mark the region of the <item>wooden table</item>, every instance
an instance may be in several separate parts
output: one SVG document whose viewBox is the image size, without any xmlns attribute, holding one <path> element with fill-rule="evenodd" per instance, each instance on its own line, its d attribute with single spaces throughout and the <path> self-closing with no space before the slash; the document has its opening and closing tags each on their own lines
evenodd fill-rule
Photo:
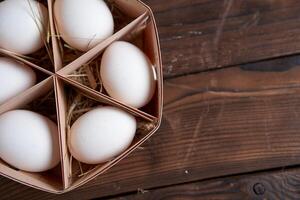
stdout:
<svg viewBox="0 0 300 200">
<path fill-rule="evenodd" d="M 156 134 L 140 148 L 103 176 L 72 192 L 58 196 L 32 189 L 1 177 L 0 182 L 0 199 L 28 199 L 32 200 L 49 199 L 85 199 L 89 198 L 136 199 L 289 199 L 300 199 L 300 131 L 300 55 L 300 12 L 300 0 L 144 0 L 153 8 L 158 23 L 161 40 L 165 80 L 165 106 L 162 126 Z"/>
</svg>

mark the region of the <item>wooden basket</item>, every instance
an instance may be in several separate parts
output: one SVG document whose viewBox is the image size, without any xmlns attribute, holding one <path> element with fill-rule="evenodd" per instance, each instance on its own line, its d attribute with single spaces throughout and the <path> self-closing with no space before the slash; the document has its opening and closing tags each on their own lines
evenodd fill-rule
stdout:
<svg viewBox="0 0 300 200">
<path fill-rule="evenodd" d="M 60 40 L 57 36 L 55 21 L 53 14 L 53 6 L 54 0 L 48 0 L 47 3 L 49 13 L 51 36 L 51 46 L 53 55 L 53 66 L 46 68 L 17 55 L 11 53 L 3 49 L 0 49 L 1 56 L 11 57 L 32 67 L 42 78 L 36 85 L 1 105 L 0 106 L 0 114 L 8 111 L 14 109 L 26 108 L 37 100 L 47 96 L 52 95 L 54 100 L 49 103 L 55 111 L 59 132 L 61 163 L 57 168 L 41 173 L 30 173 L 19 170 L 12 167 L 0 159 L 0 174 L 6 177 L 26 185 L 49 192 L 58 194 L 73 190 L 108 170 L 133 151 L 149 138 L 159 128 L 162 118 L 163 96 L 163 88 L 162 65 L 158 35 L 154 17 L 150 8 L 142 2 L 138 0 L 112 0 L 107 3 L 113 4 L 118 10 L 132 20 L 119 29 L 110 37 L 79 57 L 66 63 L 60 47 Z M 134 115 L 141 123 L 148 124 L 150 128 L 145 131 L 140 131 L 129 148 L 120 155 L 109 162 L 91 166 L 87 165 L 79 165 L 76 160 L 71 161 L 71 157 L 67 147 L 67 122 L 66 117 L 68 110 L 68 96 L 70 92 L 83 95 L 86 100 L 93 101 L 95 105 L 99 104 L 116 106 Z M 129 106 L 109 96 L 104 92 L 100 92 L 71 78 L 71 74 L 82 67 L 87 63 L 91 62 L 96 59 L 101 59 L 102 52 L 113 42 L 117 40 L 127 40 L 131 41 L 133 34 L 138 36 L 142 45 L 140 48 L 146 53 L 154 66 L 157 78 L 156 91 L 154 97 L 148 105 L 140 109 Z M 78 170 L 85 172 L 78 175 Z"/>
</svg>

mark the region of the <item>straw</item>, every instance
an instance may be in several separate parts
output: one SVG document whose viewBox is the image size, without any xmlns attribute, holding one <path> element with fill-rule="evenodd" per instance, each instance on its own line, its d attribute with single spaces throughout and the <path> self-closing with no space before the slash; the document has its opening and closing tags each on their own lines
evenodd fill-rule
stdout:
<svg viewBox="0 0 300 200">
<path fill-rule="evenodd" d="M 66 118 L 67 126 L 67 136 L 69 140 L 70 136 L 71 132 L 70 132 L 72 124 L 81 116 L 87 112 L 90 111 L 96 107 L 103 106 L 105 105 L 97 101 L 86 97 L 83 94 L 79 93 L 78 94 L 76 90 L 71 90 L 66 94 L 68 94 L 67 99 L 67 105 L 68 109 Z M 74 171 L 73 172 L 72 167 L 71 167 L 69 174 L 69 178 L 76 177 L 78 178 L 84 176 L 87 174 L 97 166 L 95 165 L 89 165 L 82 163 L 78 161 L 75 164 L 73 161 L 73 157 L 71 156 L 70 158 L 70 162 L 71 166 L 74 164 L 75 166 L 78 165 L 78 169 Z M 156 124 L 152 122 L 145 121 L 137 117 L 137 121 L 138 125 L 136 133 L 136 137 L 140 137 L 148 133 L 152 130 L 154 129 Z"/>
<path fill-rule="evenodd" d="M 41 20 L 40 18 L 42 15 L 41 11 L 37 16 L 29 0 L 27 0 L 27 2 L 29 5 L 31 11 L 32 17 L 40 33 L 40 38 L 41 36 L 45 48 L 34 53 L 29 56 L 25 56 L 25 59 L 26 58 L 33 61 L 37 64 L 49 70 L 51 68 L 54 66 L 54 62 L 51 44 L 50 43 L 50 23 L 48 19 L 48 24 L 44 24 Z M 40 29 L 40 25 L 42 26 L 45 31 L 46 29 L 46 33 L 42 33 L 44 32 Z M 22 55 L 18 55 L 18 56 L 23 57 Z M 52 70 L 49 71 L 53 71 L 53 68 Z M 50 64 L 49 62 L 50 60 Z"/>
<path fill-rule="evenodd" d="M 24 109 L 31 110 L 41 114 L 48 117 L 52 120 L 56 122 L 57 121 L 56 108 L 56 102 L 54 92 L 53 90 L 50 90 L 47 94 L 34 100 L 30 103 L 25 106 L 24 105 Z"/>
<path fill-rule="evenodd" d="M 68 92 L 67 101 L 68 109 L 66 118 L 67 126 L 67 134 L 68 140 L 70 137 L 71 131 L 71 125 L 82 115 L 87 112 L 91 110 L 96 106 L 96 102 L 92 101 L 92 100 L 87 98 L 83 95 L 79 93 L 75 93 L 77 92 L 72 90 Z M 70 178 L 71 178 L 77 174 L 77 178 L 83 176 L 93 169 L 93 168 L 88 170 L 88 171 L 83 170 L 82 164 L 83 166 L 83 164 L 78 161 L 77 162 L 79 167 L 79 171 L 73 171 L 73 167 L 70 168 L 69 177 Z M 73 164 L 73 158 L 71 154 L 70 159 L 70 165 L 72 166 Z"/>
</svg>

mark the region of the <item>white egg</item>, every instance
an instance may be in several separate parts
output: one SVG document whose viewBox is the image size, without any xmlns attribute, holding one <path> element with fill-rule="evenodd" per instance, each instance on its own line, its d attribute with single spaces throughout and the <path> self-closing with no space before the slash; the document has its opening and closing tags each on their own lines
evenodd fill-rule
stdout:
<svg viewBox="0 0 300 200">
<path fill-rule="evenodd" d="M 7 101 L 8 100 L 22 92 L 23 92 L 33 86 L 36 82 L 36 75 L 34 71 L 29 67 L 22 63 L 16 61 L 10 58 L 0 57 L 0 105 Z"/>
<path fill-rule="evenodd" d="M 138 48 L 130 43 L 121 41 L 118 41 L 111 44 L 105 51 L 102 58 L 101 65 L 100 73 L 103 84 L 108 94 L 112 97 L 124 103 L 134 107 L 139 108 L 145 106 L 151 99 L 155 91 L 155 73 L 153 69 L 150 61 L 146 55 Z"/>
<path fill-rule="evenodd" d="M 25 110 L 13 110 L 0 115 L 0 155 L 1 159 L 18 169 L 30 172 L 40 172 L 48 170 L 56 166 L 60 161 L 59 148 L 58 129 L 56 124 L 47 118 L 34 112 Z"/>
<path fill-rule="evenodd" d="M 48 23 L 48 12 L 46 7 L 42 4 L 34 0 L 6 0 L 0 3 L 0 47 L 13 52 L 24 55 L 33 53 L 38 50 L 44 46 L 43 40 L 46 35 Z"/>
<path fill-rule="evenodd" d="M 106 3 L 102 0 L 56 0 L 54 4 L 54 12 L 55 18 L 57 25 L 59 34 L 67 44 L 74 48 L 82 51 L 86 51 L 92 48 L 105 39 L 112 35 L 114 31 L 114 24 L 113 17 Z"/>
<path fill-rule="evenodd" d="M 96 164 L 104 162 L 110 160 L 124 151 L 129 147 L 135 135 L 137 125 L 135 117 L 121 110 L 114 107 L 107 106 L 103 107 L 96 108 L 88 112 L 83 115 L 78 119 L 74 123 L 71 128 L 69 142 L 68 141 L 70 151 L 73 156 L 74 157 L 81 162 L 89 164 Z"/>
</svg>

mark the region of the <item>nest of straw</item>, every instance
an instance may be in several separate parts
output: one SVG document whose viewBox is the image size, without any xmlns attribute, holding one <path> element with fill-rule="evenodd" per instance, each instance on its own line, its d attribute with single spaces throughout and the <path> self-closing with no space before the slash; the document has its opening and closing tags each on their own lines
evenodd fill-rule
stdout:
<svg viewBox="0 0 300 200">
<path fill-rule="evenodd" d="M 27 56 L 23 56 L 24 58 L 29 60 L 40 66 L 45 68 L 50 71 L 54 71 L 54 62 L 52 46 L 51 41 L 50 22 L 49 19 L 47 24 L 43 24 L 39 18 L 39 16 L 36 16 L 33 10 L 31 3 L 27 0 L 28 3 L 32 12 L 32 17 L 38 28 L 40 33 L 40 35 L 44 44 L 44 48 L 32 54 Z M 42 30 L 40 30 L 39 24 L 42 23 L 43 29 L 47 31 L 44 34 Z M 45 1 L 41 1 L 39 2 L 43 4 L 47 7 L 47 2 Z M 42 16 L 41 12 L 39 15 Z"/>
<path fill-rule="evenodd" d="M 79 83 L 80 83 L 93 89 L 98 91 L 103 92 L 103 86 L 100 75 L 100 70 L 101 60 L 97 58 L 90 62 L 85 64 L 78 69 L 73 72 L 72 74 L 68 75 L 67 76 L 67 77 L 72 79 Z"/>
<path fill-rule="evenodd" d="M 82 115 L 90 111 L 96 107 L 102 106 L 106 106 L 103 104 L 98 102 L 98 101 L 88 97 L 75 90 L 67 90 L 67 113 L 66 117 L 67 127 L 67 141 L 69 141 L 70 136 L 71 132 L 70 132 L 72 124 Z M 87 174 L 94 169 L 97 165 L 90 165 L 82 163 L 76 160 L 74 161 L 73 157 L 71 155 L 70 158 L 70 165 L 72 166 L 69 173 L 69 178 L 79 178 Z M 156 123 L 146 121 L 139 118 L 137 118 L 138 125 L 136 133 L 136 138 L 140 138 L 144 136 L 148 133 L 155 128 Z"/>
<path fill-rule="evenodd" d="M 71 126 L 79 117 L 85 113 L 90 111 L 91 110 L 96 106 L 100 106 L 101 104 L 94 101 L 77 92 L 76 90 L 67 90 L 67 113 L 66 118 L 67 130 L 67 140 L 69 144 L 69 142 Z M 69 163 L 71 165 L 69 173 L 69 178 L 79 178 L 83 176 L 89 172 L 94 169 L 95 165 L 88 165 L 78 162 L 80 161 L 75 160 L 75 162 L 73 162 L 74 160 L 71 154 Z"/>
</svg>

